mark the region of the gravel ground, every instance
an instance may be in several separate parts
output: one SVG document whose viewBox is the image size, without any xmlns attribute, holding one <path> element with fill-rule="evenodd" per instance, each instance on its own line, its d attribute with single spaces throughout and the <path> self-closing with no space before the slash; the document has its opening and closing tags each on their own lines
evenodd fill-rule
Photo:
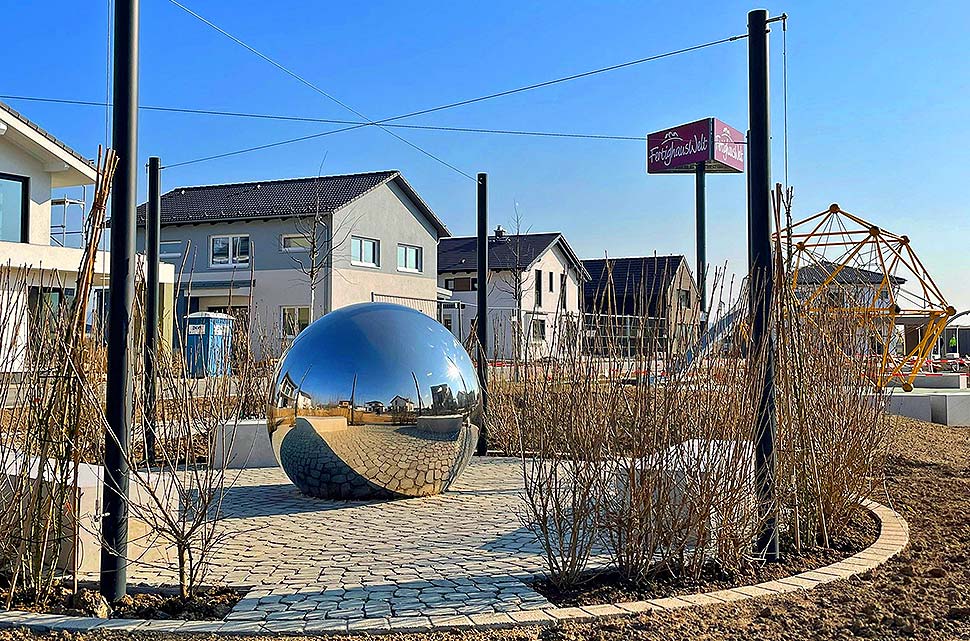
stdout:
<svg viewBox="0 0 970 641">
<path fill-rule="evenodd" d="M 970 428 L 955 428 L 901 420 L 889 468 L 888 489 L 894 507 L 902 513 L 911 525 L 911 545 L 883 567 L 847 581 L 840 581 L 805 592 L 760 599 L 742 604 L 688 609 L 595 623 L 570 624 L 548 629 L 530 628 L 422 635 L 397 635 L 384 638 L 396 641 L 468 640 L 472 641 L 523 640 L 560 641 L 592 639 L 601 641 L 662 640 L 832 639 L 867 638 L 970 639 Z M 103 632 L 83 635 L 57 634 L 47 635 L 66 639 L 80 636 L 89 641 L 119 641 L 140 636 L 147 641 L 159 635 L 131 635 Z M 0 633 L 0 640 L 36 638 L 33 634 L 20 630 Z"/>
</svg>

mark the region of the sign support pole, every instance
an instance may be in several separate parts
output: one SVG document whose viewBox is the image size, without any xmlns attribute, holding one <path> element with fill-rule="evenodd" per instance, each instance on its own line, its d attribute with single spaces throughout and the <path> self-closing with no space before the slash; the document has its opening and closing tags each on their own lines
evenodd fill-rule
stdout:
<svg viewBox="0 0 970 641">
<path fill-rule="evenodd" d="M 478 343 L 477 362 L 482 398 L 482 415 L 479 438 L 476 449 L 476 455 L 483 456 L 487 453 L 487 437 L 485 419 L 488 396 L 487 390 L 488 366 L 487 348 L 488 342 L 488 236 L 487 173 L 478 173 L 477 178 L 477 305 L 478 310 L 476 325 Z"/>
<path fill-rule="evenodd" d="M 776 473 L 775 442 L 776 424 L 773 345 L 769 323 L 771 311 L 772 277 L 770 194 L 770 132 L 768 50 L 768 11 L 755 10 L 748 13 L 749 118 L 748 183 L 749 274 L 748 281 L 751 317 L 750 356 L 760 356 L 765 359 L 758 411 L 755 427 L 755 479 L 759 505 L 759 514 L 762 526 L 756 542 L 756 552 L 770 561 L 778 561 L 779 553 L 774 486 Z"/>
<path fill-rule="evenodd" d="M 697 284 L 699 292 L 699 306 L 701 317 L 700 331 L 704 332 L 706 325 L 707 303 L 706 278 L 706 167 L 704 162 L 698 162 L 695 166 L 695 198 L 696 220 L 696 248 L 697 270 Z"/>
</svg>

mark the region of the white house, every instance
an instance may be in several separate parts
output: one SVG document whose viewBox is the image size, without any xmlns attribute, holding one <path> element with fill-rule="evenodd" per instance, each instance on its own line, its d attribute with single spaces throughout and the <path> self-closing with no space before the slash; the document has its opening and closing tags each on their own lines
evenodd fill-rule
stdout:
<svg viewBox="0 0 970 641">
<path fill-rule="evenodd" d="M 0 103 L 0 315 L 4 320 L 0 336 L 5 346 L 16 346 L 7 355 L 16 354 L 9 362 L 0 363 L 0 371 L 21 371 L 33 323 L 41 309 L 54 309 L 73 297 L 77 274 L 82 258 L 82 249 L 62 246 L 52 238 L 52 191 L 68 188 L 78 188 L 94 184 L 97 173 L 93 163 L 4 103 Z M 109 261 L 107 253 L 99 252 L 96 261 L 96 286 L 106 285 Z M 172 284 L 175 270 L 168 265 L 160 274 L 162 282 Z"/>
<path fill-rule="evenodd" d="M 408 398 L 398 395 L 390 400 L 389 405 L 392 412 L 410 412 L 414 410 L 414 403 Z"/>
<path fill-rule="evenodd" d="M 561 233 L 506 234 L 499 226 L 488 240 L 488 262 L 489 343 L 487 351 L 491 359 L 542 357 L 554 352 L 556 336 L 568 336 L 568 328 L 576 329 L 583 303 L 583 283 L 587 276 L 586 270 Z M 438 285 L 450 295 L 451 302 L 442 303 L 442 321 L 462 342 L 469 342 L 477 316 L 477 241 L 475 237 L 455 237 L 441 240 L 438 250 Z"/>
</svg>

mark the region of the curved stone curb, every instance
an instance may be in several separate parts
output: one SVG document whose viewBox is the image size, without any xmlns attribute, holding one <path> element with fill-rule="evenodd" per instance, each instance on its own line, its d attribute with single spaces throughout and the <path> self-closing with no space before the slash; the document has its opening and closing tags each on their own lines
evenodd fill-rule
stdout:
<svg viewBox="0 0 970 641">
<path fill-rule="evenodd" d="M 747 586 L 676 597 L 578 607 L 564 607 L 452 616 L 371 618 L 347 621 L 339 619 L 276 621 L 166 621 L 77 617 L 14 611 L 0 611 L 0 628 L 26 627 L 36 631 L 64 630 L 69 631 L 111 630 L 162 633 L 257 635 L 272 634 L 296 634 L 305 635 L 342 633 L 421 632 L 483 628 L 497 628 L 521 625 L 552 625 L 568 621 L 582 621 L 639 614 L 645 612 L 735 602 L 771 595 L 805 590 L 863 573 L 880 566 L 905 548 L 909 540 L 909 526 L 899 513 L 874 501 L 865 500 L 862 504 L 879 522 L 880 532 L 876 541 L 862 552 L 830 565 L 784 578 Z"/>
</svg>

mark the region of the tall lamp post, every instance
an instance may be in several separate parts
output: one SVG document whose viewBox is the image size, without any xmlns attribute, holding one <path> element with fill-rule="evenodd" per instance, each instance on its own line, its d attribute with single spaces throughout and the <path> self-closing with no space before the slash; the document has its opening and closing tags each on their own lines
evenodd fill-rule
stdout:
<svg viewBox="0 0 970 641">
<path fill-rule="evenodd" d="M 754 10 L 748 13 L 749 120 L 748 157 L 749 299 L 751 318 L 750 344 L 755 352 L 751 354 L 765 359 L 755 431 L 755 478 L 762 528 L 756 542 L 756 551 L 770 561 L 777 560 L 779 555 L 774 484 L 776 471 L 775 444 L 776 422 L 774 376 L 774 356 L 769 324 L 772 289 L 772 273 L 770 206 L 770 140 L 768 46 L 768 11 Z"/>
<path fill-rule="evenodd" d="M 116 0 L 114 16 L 113 97 L 112 145 L 119 158 L 111 192 L 110 289 L 107 324 L 106 418 L 110 432 L 106 437 L 104 461 L 102 539 L 100 578 L 100 593 L 111 603 L 126 594 L 128 526 L 128 478 L 127 455 L 129 448 L 132 417 L 132 383 L 130 353 L 130 324 L 133 312 L 135 223 L 137 180 L 138 23 L 139 19 L 139 0 Z"/>
<path fill-rule="evenodd" d="M 158 327 L 160 228 L 160 214 L 161 172 L 160 159 L 155 156 L 149 158 L 148 168 L 149 178 L 148 204 L 146 211 L 145 253 L 147 262 L 145 296 L 144 404 L 143 415 L 146 460 L 151 464 L 155 464 L 156 428 L 156 390 L 155 369 L 158 353 Z"/>
<path fill-rule="evenodd" d="M 477 360 L 482 399 L 482 416 L 479 439 L 476 448 L 476 454 L 481 455 L 487 454 L 487 437 L 485 420 L 488 398 L 487 390 L 488 366 L 487 348 L 488 342 L 488 301 L 487 297 L 488 259 L 487 173 L 478 173 L 477 178 L 477 305 L 478 310 L 476 325 L 478 344 Z"/>
</svg>

